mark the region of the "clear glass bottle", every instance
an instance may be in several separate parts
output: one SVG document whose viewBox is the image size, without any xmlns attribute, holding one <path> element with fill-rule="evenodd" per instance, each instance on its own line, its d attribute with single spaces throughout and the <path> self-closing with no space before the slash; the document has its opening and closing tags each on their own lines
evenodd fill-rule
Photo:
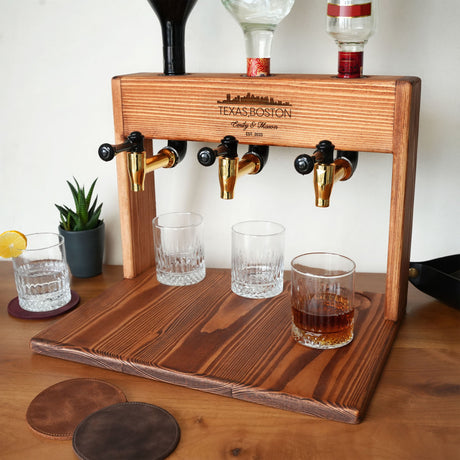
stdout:
<svg viewBox="0 0 460 460">
<path fill-rule="evenodd" d="M 260 76 L 268 76 L 270 72 L 271 45 L 274 32 L 277 26 L 289 13 L 293 5 L 295 0 L 222 0 L 223 4 L 239 23 L 244 31 L 247 59 L 247 75 L 251 77 Z"/>
<path fill-rule="evenodd" d="M 377 0 L 328 0 L 327 7 L 327 31 L 335 40 L 339 47 L 338 66 L 338 77 L 343 78 L 358 78 L 362 76 L 363 62 L 363 54 L 364 46 L 367 42 L 369 38 L 375 31 L 377 18 Z"/>
</svg>

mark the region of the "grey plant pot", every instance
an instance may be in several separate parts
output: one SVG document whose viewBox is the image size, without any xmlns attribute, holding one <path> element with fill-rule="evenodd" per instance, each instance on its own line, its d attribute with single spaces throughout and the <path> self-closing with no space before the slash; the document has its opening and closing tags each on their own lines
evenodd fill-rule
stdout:
<svg viewBox="0 0 460 460">
<path fill-rule="evenodd" d="M 87 278 L 96 276 L 102 273 L 102 267 L 104 250 L 105 228 L 104 221 L 99 226 L 91 230 L 77 231 L 66 231 L 59 226 L 58 231 L 64 238 L 65 251 L 68 265 L 73 276 L 80 278 Z"/>
</svg>

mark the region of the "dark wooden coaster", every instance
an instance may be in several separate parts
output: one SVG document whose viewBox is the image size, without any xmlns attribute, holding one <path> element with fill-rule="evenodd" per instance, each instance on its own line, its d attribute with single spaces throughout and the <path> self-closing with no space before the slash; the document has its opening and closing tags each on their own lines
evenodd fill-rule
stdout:
<svg viewBox="0 0 460 460">
<path fill-rule="evenodd" d="M 56 309 L 47 311 L 40 312 L 36 312 L 23 309 L 19 304 L 18 296 L 16 297 L 9 302 L 8 307 L 8 312 L 11 316 L 22 319 L 40 319 L 52 317 L 57 316 L 66 312 L 77 306 L 80 300 L 79 295 L 75 292 L 71 290 L 71 300 L 65 305 Z"/>
<path fill-rule="evenodd" d="M 90 415 L 77 426 L 73 438 L 73 449 L 80 459 L 87 460 L 138 460 L 142 459 L 157 460 L 164 459 L 175 450 L 180 438 L 180 429 L 174 417 L 164 409 L 150 404 L 139 402 L 127 402 L 113 405 L 100 410 Z"/>
<path fill-rule="evenodd" d="M 37 395 L 29 405 L 26 415 L 27 421 L 32 430 L 41 435 L 51 439 L 68 440 L 72 439 L 73 433 L 78 424 L 89 415 L 103 408 L 113 404 L 126 401 L 124 393 L 115 386 L 101 380 L 82 378 L 63 381 L 49 387 Z"/>
</svg>

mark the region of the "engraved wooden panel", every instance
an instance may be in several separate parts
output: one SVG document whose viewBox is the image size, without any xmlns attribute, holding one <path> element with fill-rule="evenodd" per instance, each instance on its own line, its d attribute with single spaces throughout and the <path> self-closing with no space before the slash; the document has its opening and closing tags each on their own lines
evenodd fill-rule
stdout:
<svg viewBox="0 0 460 460">
<path fill-rule="evenodd" d="M 158 284 L 153 268 L 133 279 L 125 279 L 110 290 L 83 305 L 31 339 L 31 349 L 38 353 L 148 378 L 283 409 L 349 423 L 358 423 L 363 417 L 396 334 L 399 323 L 384 320 L 384 299 L 382 294 L 363 292 L 356 295 L 357 314 L 354 340 L 350 345 L 336 350 L 315 350 L 298 345 L 290 337 L 290 303 L 288 282 L 281 295 L 270 299 L 254 300 L 240 297 L 230 292 L 230 274 L 228 270 L 209 269 L 205 280 L 193 286 L 171 287 Z"/>
<path fill-rule="evenodd" d="M 395 103 L 395 87 L 398 77 L 373 77 L 346 80 L 327 75 L 276 75 L 266 78 L 251 78 L 230 74 L 192 74 L 181 76 L 168 76 L 149 74 L 119 76 L 121 88 L 121 98 L 124 136 L 137 129 L 149 138 L 188 140 L 218 143 L 224 135 L 231 134 L 238 138 L 241 143 L 301 147 L 314 147 L 321 139 L 329 139 L 340 149 L 392 153 Z"/>
</svg>

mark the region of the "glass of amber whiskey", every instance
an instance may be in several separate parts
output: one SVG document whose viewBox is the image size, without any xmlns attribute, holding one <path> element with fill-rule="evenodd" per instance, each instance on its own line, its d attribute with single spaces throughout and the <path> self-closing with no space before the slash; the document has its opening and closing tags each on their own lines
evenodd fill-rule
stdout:
<svg viewBox="0 0 460 460">
<path fill-rule="evenodd" d="M 323 252 L 301 254 L 291 261 L 291 290 L 292 336 L 295 341 L 305 346 L 320 349 L 329 349 L 341 347 L 351 342 L 353 338 L 355 313 L 354 306 L 354 287 L 355 263 L 349 258 L 339 254 Z"/>
</svg>

